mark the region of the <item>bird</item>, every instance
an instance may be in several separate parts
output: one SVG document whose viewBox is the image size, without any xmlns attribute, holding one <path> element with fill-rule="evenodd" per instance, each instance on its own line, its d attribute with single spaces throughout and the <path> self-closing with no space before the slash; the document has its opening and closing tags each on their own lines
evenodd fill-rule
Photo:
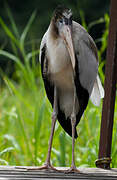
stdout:
<svg viewBox="0 0 117 180">
<path fill-rule="evenodd" d="M 55 125 L 57 120 L 68 135 L 72 137 L 72 161 L 71 166 L 68 170 L 68 172 L 79 172 L 75 164 L 75 151 L 74 153 L 75 140 L 78 136 L 76 128 L 88 104 L 89 98 L 95 106 L 99 106 L 101 98 L 105 97 L 104 96 L 104 90 L 99 77 L 98 72 L 98 66 L 99 66 L 97 49 L 96 45 L 94 41 L 87 31 L 78 23 L 73 20 L 72 9 L 68 8 L 63 5 L 59 5 L 54 11 L 53 15 L 51 19 L 50 24 L 41 41 L 39 59 L 41 66 L 42 79 L 43 79 L 45 90 L 50 103 L 51 103 L 53 110 L 52 115 L 52 119 L 51 132 L 49 142 L 47 157 L 44 165 L 38 169 L 50 169 L 57 170 L 52 165 L 50 161 L 51 155 L 52 144 L 54 133 Z"/>
</svg>

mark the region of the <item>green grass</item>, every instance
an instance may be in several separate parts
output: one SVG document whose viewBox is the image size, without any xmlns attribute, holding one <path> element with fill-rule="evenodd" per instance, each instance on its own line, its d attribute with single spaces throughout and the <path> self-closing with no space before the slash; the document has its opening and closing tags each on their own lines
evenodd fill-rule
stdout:
<svg viewBox="0 0 117 180">
<path fill-rule="evenodd" d="M 0 165 L 20 165 L 24 166 L 31 165 L 39 165 L 43 164 L 46 158 L 49 137 L 50 133 L 51 125 L 51 117 L 52 109 L 48 100 L 45 93 L 40 71 L 40 67 L 39 63 L 36 63 L 36 59 L 38 58 L 39 50 L 35 49 L 35 45 L 33 43 L 30 50 L 26 48 L 26 37 L 35 18 L 36 12 L 33 13 L 22 33 L 20 35 L 19 33 L 11 12 L 7 6 L 7 12 L 13 29 L 8 29 L 8 28 L 3 19 L 0 16 L 0 24 L 5 33 L 11 43 L 12 51 L 13 52 L 9 52 L 4 49 L 0 48 L 0 60 L 3 61 L 2 57 L 4 56 L 13 61 L 15 66 L 15 70 L 12 78 L 8 78 L 4 72 L 0 69 L 0 75 L 4 82 L 4 85 L 0 89 Z M 98 107 L 93 106 L 90 101 L 87 108 L 77 128 L 79 136 L 76 142 L 75 150 L 76 160 L 76 165 L 81 166 L 94 167 L 96 163 L 94 163 L 98 156 L 99 141 L 102 104 Z M 58 122 L 57 121 L 54 137 L 51 160 L 54 166 L 70 166 L 71 161 L 72 143 L 71 138 L 63 131 Z M 105 31 L 101 40 L 102 44 L 101 48 L 98 53 L 99 53 L 100 62 L 99 73 L 103 83 L 104 81 L 104 76 L 103 71 L 104 63 L 101 59 L 102 54 L 106 48 L 107 44 L 108 29 L 108 25 L 109 19 L 107 14 L 103 19 L 106 23 Z M 117 110 L 115 113 L 115 118 L 113 135 L 112 150 L 112 156 L 113 158 L 112 167 L 117 167 L 117 142 Z M 102 20 L 91 24 L 86 28 L 88 29 L 97 23 L 102 22 Z M 86 24 L 82 16 L 84 26 L 86 26 Z M 117 101 L 116 103 L 115 111 L 117 108 Z M 80 14 L 83 16 L 83 13 Z"/>
</svg>

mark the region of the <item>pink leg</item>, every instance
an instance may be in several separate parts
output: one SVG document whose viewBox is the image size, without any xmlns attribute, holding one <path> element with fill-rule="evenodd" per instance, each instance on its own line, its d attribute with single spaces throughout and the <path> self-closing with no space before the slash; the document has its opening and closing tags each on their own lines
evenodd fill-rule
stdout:
<svg viewBox="0 0 117 180">
<path fill-rule="evenodd" d="M 51 153 L 52 145 L 53 138 L 55 126 L 57 117 L 57 112 L 55 110 L 55 108 L 52 114 L 52 124 L 50 137 L 49 141 L 48 152 L 45 164 L 44 163 L 44 167 L 48 169 L 48 168 L 51 169 L 56 169 L 54 168 L 53 168 L 50 162 Z"/>
<path fill-rule="evenodd" d="M 71 115 L 71 119 L 72 131 L 72 163 L 70 169 L 69 169 L 65 172 L 72 173 L 70 172 L 75 172 L 80 173 L 80 171 L 76 168 L 75 163 L 75 154 L 74 150 L 75 144 L 75 132 L 76 118 L 76 112 L 75 108 L 76 100 L 76 91 L 74 88 L 74 97 L 73 110 Z"/>
<path fill-rule="evenodd" d="M 50 160 L 51 154 L 52 144 L 54 132 L 56 122 L 58 110 L 57 105 L 57 89 L 55 86 L 54 91 L 54 103 L 52 117 L 52 121 L 51 132 L 49 142 L 48 151 L 46 160 L 44 164 L 45 165 L 43 165 L 39 167 L 29 168 L 29 170 L 36 170 L 49 169 L 58 171 L 60 170 L 58 170 L 51 165 Z"/>
<path fill-rule="evenodd" d="M 76 116 L 74 112 L 73 112 L 71 116 L 72 132 L 72 163 L 70 169 L 66 170 L 69 172 L 75 172 L 80 173 L 80 171 L 76 168 L 75 163 L 75 149 L 74 151 L 75 147 L 74 149 L 75 145 L 75 130 L 76 120 Z"/>
</svg>

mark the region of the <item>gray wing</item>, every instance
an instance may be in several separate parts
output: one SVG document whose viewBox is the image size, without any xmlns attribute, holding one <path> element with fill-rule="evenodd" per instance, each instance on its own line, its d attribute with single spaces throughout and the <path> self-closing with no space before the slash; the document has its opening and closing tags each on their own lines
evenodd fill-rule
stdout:
<svg viewBox="0 0 117 180">
<path fill-rule="evenodd" d="M 78 62 L 79 74 L 80 82 L 83 87 L 88 91 L 90 97 L 93 88 L 94 82 L 95 82 L 98 71 L 98 64 L 97 53 L 97 49 L 93 40 L 91 37 L 81 25 L 75 22 L 73 24 L 73 34 L 74 34 L 73 38 L 74 46 Z"/>
<path fill-rule="evenodd" d="M 98 61 L 97 48 L 92 38 L 83 27 L 79 24 L 75 22 L 73 22 L 73 34 L 74 34 L 73 38 L 74 46 L 76 54 L 78 61 L 79 71 L 79 75 L 81 84 L 88 92 L 91 100 L 94 105 L 98 106 L 100 103 L 101 98 L 105 97 L 104 96 L 104 90 L 102 86 L 101 82 L 98 75 Z"/>
</svg>

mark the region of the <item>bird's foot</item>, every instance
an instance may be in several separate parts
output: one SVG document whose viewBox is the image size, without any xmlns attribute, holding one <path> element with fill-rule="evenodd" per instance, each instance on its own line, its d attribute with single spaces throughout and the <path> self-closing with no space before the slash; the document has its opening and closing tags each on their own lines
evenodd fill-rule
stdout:
<svg viewBox="0 0 117 180">
<path fill-rule="evenodd" d="M 77 166 L 71 166 L 70 168 L 64 171 L 64 173 L 82 173 L 75 167 Z"/>
<path fill-rule="evenodd" d="M 49 163 L 45 163 L 45 164 L 41 166 L 33 167 L 26 168 L 26 169 L 31 171 L 35 170 L 33 171 L 38 170 L 36 171 L 41 170 L 54 171 L 61 172 L 61 170 L 59 170 L 54 167 L 50 164 Z"/>
</svg>

